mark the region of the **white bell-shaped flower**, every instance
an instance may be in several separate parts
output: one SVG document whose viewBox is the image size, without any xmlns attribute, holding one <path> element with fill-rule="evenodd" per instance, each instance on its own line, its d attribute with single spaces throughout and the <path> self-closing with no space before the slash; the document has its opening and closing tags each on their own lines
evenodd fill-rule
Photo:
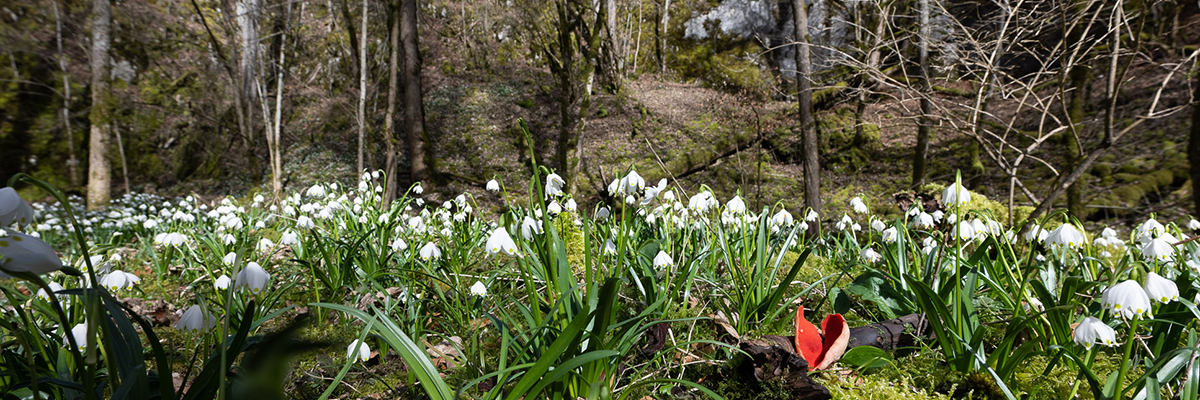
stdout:
<svg viewBox="0 0 1200 400">
<path fill-rule="evenodd" d="M 860 256 L 869 263 L 874 263 L 880 260 L 882 256 L 874 250 L 870 248 L 865 248 L 860 252 Z"/>
<path fill-rule="evenodd" d="M 1135 316 L 1142 317 L 1152 317 L 1150 300 L 1145 289 L 1132 280 L 1127 280 L 1107 289 L 1102 296 L 1102 302 L 1103 306 L 1123 316 L 1127 319 L 1131 319 Z"/>
<path fill-rule="evenodd" d="M 855 213 L 862 214 L 866 214 L 869 210 L 867 206 L 860 197 L 856 196 L 850 200 L 850 204 L 852 207 Z"/>
<path fill-rule="evenodd" d="M 265 291 L 269 280 L 270 276 L 261 266 L 255 262 L 249 262 L 238 274 L 236 278 L 236 288 L 248 288 L 255 294 Z"/>
<path fill-rule="evenodd" d="M 545 194 L 548 197 L 559 196 L 563 194 L 562 188 L 565 186 L 565 182 L 562 177 L 555 173 L 551 173 L 546 177 Z"/>
<path fill-rule="evenodd" d="M 950 185 L 943 190 L 942 202 L 945 206 L 950 207 L 958 206 L 960 207 L 968 205 L 971 201 L 971 194 L 966 188 L 962 186 L 960 182 L 956 182 Z"/>
<path fill-rule="evenodd" d="M 8 227 L 15 223 L 25 226 L 33 222 L 34 218 L 34 209 L 18 195 L 15 189 L 10 187 L 0 188 L 0 228 Z"/>
<path fill-rule="evenodd" d="M 521 230 L 522 237 L 526 240 L 531 240 L 534 234 L 541 234 L 543 231 L 540 221 L 535 220 L 527 215 L 522 221 Z"/>
<path fill-rule="evenodd" d="M 1175 283 L 1151 271 L 1147 276 L 1143 287 L 1149 298 L 1163 304 L 1178 300 L 1179 291 Z"/>
<path fill-rule="evenodd" d="M 513 256 L 519 255 L 519 251 L 515 242 L 508 233 L 507 228 L 500 226 L 493 230 L 486 243 L 486 250 L 489 255 L 493 255 L 503 253 Z"/>
<path fill-rule="evenodd" d="M 913 225 L 915 228 L 922 229 L 932 228 L 934 225 L 934 220 L 932 215 L 927 213 L 922 212 L 917 214 Z"/>
<path fill-rule="evenodd" d="M 135 284 L 140 282 L 140 278 L 133 274 L 122 271 L 114 271 L 101 278 L 101 285 L 111 291 L 118 291 L 130 288 L 132 288 Z"/>
<path fill-rule="evenodd" d="M 741 214 L 746 212 L 746 206 L 744 202 L 740 196 L 734 196 L 726 205 L 726 210 L 732 213 Z"/>
<path fill-rule="evenodd" d="M 215 327 L 216 322 L 216 318 L 210 314 L 203 311 L 199 305 L 191 305 L 180 317 L 175 326 L 178 329 L 189 332 L 193 334 L 203 333 L 208 331 Z"/>
<path fill-rule="evenodd" d="M 355 339 L 347 348 L 347 358 L 351 358 L 364 363 L 370 359 L 371 350 L 367 343 Z"/>
<path fill-rule="evenodd" d="M 64 287 L 59 284 L 52 281 L 47 284 L 50 290 L 50 293 L 47 293 L 46 289 L 39 289 L 36 296 L 46 301 L 51 301 L 50 295 L 55 294 L 60 291 L 64 290 Z M 67 295 L 57 295 L 60 301 L 64 300 L 70 296 Z"/>
<path fill-rule="evenodd" d="M 87 325 L 86 322 L 75 325 L 71 330 L 69 334 L 74 338 L 80 349 L 88 348 L 87 347 L 89 343 L 87 332 Z M 70 346 L 70 341 L 64 335 L 64 346 Z"/>
<path fill-rule="evenodd" d="M 419 255 L 424 261 L 428 261 L 435 260 L 440 258 L 442 254 L 441 250 L 432 242 L 428 242 L 427 244 L 422 247 L 419 251 Z"/>
<path fill-rule="evenodd" d="M 231 281 L 227 275 L 222 275 L 214 281 L 214 287 L 218 290 L 224 290 L 228 288 Z"/>
<path fill-rule="evenodd" d="M 289 230 L 282 233 L 280 240 L 280 245 L 294 245 L 299 243 L 297 234 Z"/>
<path fill-rule="evenodd" d="M 658 268 L 669 267 L 674 265 L 674 261 L 672 257 L 664 251 L 660 250 L 653 260 L 654 267 Z"/>
<path fill-rule="evenodd" d="M 1172 243 L 1165 237 L 1158 237 L 1141 246 L 1141 250 L 1145 258 L 1153 261 L 1166 262 L 1172 260 L 1175 254 L 1175 249 Z"/>
<path fill-rule="evenodd" d="M 486 286 L 482 281 L 477 281 L 469 288 L 471 295 L 482 297 L 487 295 L 488 291 Z"/>
<path fill-rule="evenodd" d="M 399 253 L 404 251 L 408 249 L 408 244 L 401 238 L 397 238 L 391 242 L 391 248 L 394 252 Z"/>
<path fill-rule="evenodd" d="M 52 247 L 40 239 L 26 234 L 11 231 L 8 236 L 0 237 L 0 269 L 16 272 L 26 272 L 36 274 L 43 274 L 59 270 L 64 266 Z M 9 278 L 12 277 L 0 270 L 0 278 Z"/>
<path fill-rule="evenodd" d="M 1088 316 L 1083 319 L 1076 327 L 1073 334 L 1073 338 L 1075 342 L 1089 349 L 1095 344 L 1101 344 L 1111 347 L 1117 345 L 1115 331 L 1109 326 L 1102 321 L 1096 318 Z"/>
<path fill-rule="evenodd" d="M 1086 240 L 1081 232 L 1073 225 L 1068 223 L 1065 223 L 1053 231 L 1046 237 L 1046 241 L 1051 247 L 1056 249 L 1065 247 L 1074 249 L 1078 249 L 1086 243 Z"/>
<path fill-rule="evenodd" d="M 486 183 L 486 190 L 488 191 L 495 192 L 499 192 L 500 190 L 500 184 L 494 179 L 493 179 Z"/>
<path fill-rule="evenodd" d="M 881 237 L 885 243 L 893 243 L 897 240 L 898 236 L 898 231 L 896 227 L 891 227 L 886 229 L 881 233 Z"/>
</svg>

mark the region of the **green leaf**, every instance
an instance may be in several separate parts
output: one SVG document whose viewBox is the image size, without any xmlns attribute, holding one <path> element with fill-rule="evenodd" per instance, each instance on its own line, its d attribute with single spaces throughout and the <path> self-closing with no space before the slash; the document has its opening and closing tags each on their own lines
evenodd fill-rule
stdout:
<svg viewBox="0 0 1200 400">
<path fill-rule="evenodd" d="M 844 353 L 840 361 L 855 367 L 865 369 L 885 367 L 890 364 L 891 358 L 889 353 L 883 350 L 873 346 L 858 346 L 851 349 Z"/>
</svg>

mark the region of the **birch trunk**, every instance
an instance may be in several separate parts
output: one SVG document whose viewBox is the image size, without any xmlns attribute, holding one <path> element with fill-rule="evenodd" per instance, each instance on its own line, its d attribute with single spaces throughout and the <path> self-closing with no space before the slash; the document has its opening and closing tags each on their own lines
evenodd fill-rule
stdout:
<svg viewBox="0 0 1200 400">
<path fill-rule="evenodd" d="M 89 151 L 89 172 L 87 191 L 87 207 L 92 210 L 109 204 L 111 197 L 111 167 L 108 157 L 110 140 L 108 128 L 112 117 L 112 97 L 110 91 L 110 70 L 109 55 L 111 44 L 111 33 L 112 11 L 109 0 L 93 0 L 93 22 L 92 26 L 91 67 L 92 108 L 89 117 L 91 121 Z"/>
</svg>

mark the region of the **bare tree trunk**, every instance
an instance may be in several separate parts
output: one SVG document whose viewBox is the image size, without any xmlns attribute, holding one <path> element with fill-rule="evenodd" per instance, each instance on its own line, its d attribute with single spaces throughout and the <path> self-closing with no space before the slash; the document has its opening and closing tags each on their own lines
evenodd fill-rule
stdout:
<svg viewBox="0 0 1200 400">
<path fill-rule="evenodd" d="M 253 179 L 257 181 L 261 177 L 254 153 L 255 146 L 253 137 L 254 127 L 253 119 L 254 105 L 258 91 L 256 70 L 258 66 L 259 52 L 259 39 L 257 26 L 259 6 L 259 0 L 238 0 L 236 7 L 236 14 L 241 34 L 241 52 L 240 69 L 241 81 L 238 103 L 239 108 L 238 113 L 243 120 L 240 124 L 243 131 L 247 155 L 250 165 L 250 172 Z"/>
<path fill-rule="evenodd" d="M 1192 99 L 1191 100 L 1193 109 L 1191 117 L 1191 122 L 1190 135 L 1188 145 L 1188 155 L 1192 182 L 1193 196 L 1193 200 L 1195 208 L 1195 215 L 1200 215 L 1200 58 L 1194 64 L 1192 69 L 1193 89 Z"/>
<path fill-rule="evenodd" d="M 387 98 L 387 109 L 385 117 L 383 133 L 386 148 L 385 167 L 385 181 L 384 206 L 388 205 L 394 200 L 397 187 L 397 160 L 395 122 L 396 102 L 398 87 L 398 81 L 397 71 L 400 66 L 399 55 L 400 45 L 400 19 L 399 12 L 401 5 L 397 2 L 389 8 L 391 22 L 389 32 L 389 64 L 388 68 L 389 80 Z"/>
<path fill-rule="evenodd" d="M 405 119 L 407 126 L 409 147 L 411 180 L 420 181 L 427 178 L 427 159 L 429 150 L 425 143 L 426 132 L 424 123 L 423 96 L 421 81 L 421 63 L 418 38 L 419 32 L 417 6 L 417 0 L 401 0 L 400 25 L 400 36 L 403 52 L 403 80 Z"/>
<path fill-rule="evenodd" d="M 930 97 L 931 91 L 929 64 L 929 42 L 931 35 L 929 16 L 930 12 L 930 0 L 920 0 L 919 5 L 920 9 L 919 34 L 920 45 L 919 50 L 919 59 L 921 79 L 921 91 L 920 104 L 921 114 L 919 122 L 916 147 L 914 153 L 912 177 L 911 182 L 913 187 L 918 187 L 924 183 L 926 172 L 926 157 L 932 129 L 932 122 L 930 116 L 932 109 Z"/>
<path fill-rule="evenodd" d="M 793 10 L 794 26 L 793 37 L 797 44 L 795 59 L 797 67 L 796 75 L 800 125 L 803 150 L 803 166 L 805 201 L 806 206 L 817 213 L 821 212 L 819 155 L 812 107 L 811 74 L 811 59 L 808 41 L 808 31 L 807 16 L 805 0 L 794 0 Z"/>
<path fill-rule="evenodd" d="M 92 108 L 89 116 L 91 122 L 89 152 L 89 172 L 87 196 L 87 207 L 92 210 L 109 204 L 111 199 L 111 181 L 110 162 L 108 158 L 110 139 L 109 129 L 112 118 L 112 96 L 110 92 L 110 58 L 112 12 L 110 0 L 93 0 L 93 13 L 91 59 L 91 70 Z"/>
<path fill-rule="evenodd" d="M 122 137 L 117 124 L 114 120 L 112 126 L 112 131 L 117 141 L 118 148 L 121 161 L 122 173 L 124 188 L 124 193 L 128 194 L 131 192 L 128 174 L 127 161 L 124 150 L 123 145 Z"/>
<path fill-rule="evenodd" d="M 670 15 L 669 11 L 671 0 L 664 0 L 661 16 L 661 23 L 660 21 L 661 30 L 657 39 L 658 41 L 658 53 L 659 73 L 666 73 L 666 66 L 667 38 L 669 30 L 669 19 Z"/>
<path fill-rule="evenodd" d="M 282 166 L 281 137 L 282 123 L 281 125 L 282 93 L 284 84 L 286 65 L 287 30 L 289 29 L 292 8 L 292 4 L 289 0 L 287 7 L 287 14 L 281 34 L 279 54 L 279 61 L 277 66 L 276 93 L 273 127 L 267 131 L 268 143 L 272 173 L 272 188 L 275 199 L 279 200 L 283 198 L 282 177 L 283 173 Z"/>
<path fill-rule="evenodd" d="M 364 161 L 365 129 L 366 119 L 365 115 L 366 99 L 367 61 L 367 34 L 368 12 L 368 0 L 363 0 L 362 9 L 362 13 L 360 61 L 360 68 L 358 114 L 358 136 L 357 173 L 361 174 L 364 170 Z"/>
<path fill-rule="evenodd" d="M 58 0 L 51 1 L 55 18 L 56 26 L 56 41 L 58 56 L 58 63 L 62 74 L 63 84 L 63 103 L 62 114 L 64 126 L 64 130 L 67 141 L 68 149 L 68 159 L 67 163 L 69 176 L 69 181 L 72 186 L 79 186 L 78 166 L 79 162 L 76 156 L 74 140 L 74 132 L 71 125 L 70 116 L 70 108 L 71 96 L 70 79 L 62 44 L 62 23 L 60 14 L 58 8 Z"/>
</svg>

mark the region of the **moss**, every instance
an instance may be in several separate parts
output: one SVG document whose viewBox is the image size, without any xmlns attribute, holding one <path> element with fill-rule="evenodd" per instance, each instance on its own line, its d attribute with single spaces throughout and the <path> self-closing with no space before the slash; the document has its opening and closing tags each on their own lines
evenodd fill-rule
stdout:
<svg viewBox="0 0 1200 400">
<path fill-rule="evenodd" d="M 845 400 L 913 400 L 936 399 L 950 399 L 947 395 L 916 388 L 906 381 L 896 381 L 885 379 L 878 375 L 865 375 L 852 377 L 846 377 L 831 374 L 818 376 L 817 381 L 829 389 L 834 399 Z"/>
<path fill-rule="evenodd" d="M 880 131 L 877 125 L 864 123 L 862 129 L 858 129 L 855 111 L 852 107 L 842 107 L 830 112 L 820 114 L 817 119 L 818 141 L 819 152 L 825 160 L 826 165 L 831 167 L 840 166 L 854 170 L 870 164 L 873 153 L 881 148 L 880 137 Z"/>
<path fill-rule="evenodd" d="M 529 98 L 528 98 L 520 100 L 516 103 L 517 105 L 527 109 L 532 108 L 533 108 L 535 104 L 533 100 Z"/>
<path fill-rule="evenodd" d="M 1008 205 L 1004 202 L 993 200 L 982 194 L 968 190 L 971 196 L 971 203 L 966 206 L 964 213 L 969 212 L 974 212 L 980 215 L 988 216 L 997 221 L 1007 224 L 1009 219 L 1009 212 Z M 1013 220 L 1015 224 L 1019 224 L 1032 213 L 1035 207 L 1029 206 L 1017 206 L 1013 208 Z M 940 199 L 943 190 L 945 189 L 946 185 L 939 183 L 928 183 L 919 190 Z M 947 214 L 951 213 L 947 210 Z"/>
</svg>

